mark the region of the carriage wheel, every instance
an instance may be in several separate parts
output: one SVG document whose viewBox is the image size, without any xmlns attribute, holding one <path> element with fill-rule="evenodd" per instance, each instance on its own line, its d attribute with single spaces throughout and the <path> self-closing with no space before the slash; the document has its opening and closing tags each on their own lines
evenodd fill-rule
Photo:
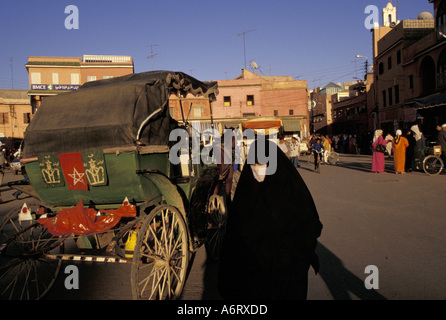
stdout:
<svg viewBox="0 0 446 320">
<path fill-rule="evenodd" d="M 429 175 L 436 175 L 440 173 L 443 169 L 444 168 L 444 164 L 442 160 L 439 156 L 429 155 L 431 156 L 426 157 L 423 162 L 423 170 Z"/>
<path fill-rule="evenodd" d="M 186 226 L 183 217 L 177 209 L 168 205 L 160 205 L 154 209 L 145 219 L 140 228 L 134 251 L 131 277 L 133 297 L 134 299 L 153 300 L 171 300 L 179 298 L 185 283 L 189 258 L 188 243 L 188 235 Z"/>
<path fill-rule="evenodd" d="M 226 202 L 224 196 L 216 195 L 212 195 L 209 200 L 207 212 L 209 220 L 208 219 L 207 236 L 207 240 L 205 244 L 207 254 L 210 258 L 214 260 L 218 260 L 219 258 L 224 236 L 226 231 L 227 213 L 226 206 Z"/>
<path fill-rule="evenodd" d="M 0 298 L 14 300 L 36 300 L 42 298 L 50 289 L 53 286 L 61 267 L 62 260 L 49 260 L 44 258 L 44 254 L 56 249 L 60 250 L 60 245 L 64 239 L 57 237 L 51 235 L 46 228 L 39 224 L 35 219 L 35 213 L 41 206 L 37 204 L 27 204 L 27 212 L 23 212 L 21 206 L 8 213 L 0 223 Z"/>
</svg>

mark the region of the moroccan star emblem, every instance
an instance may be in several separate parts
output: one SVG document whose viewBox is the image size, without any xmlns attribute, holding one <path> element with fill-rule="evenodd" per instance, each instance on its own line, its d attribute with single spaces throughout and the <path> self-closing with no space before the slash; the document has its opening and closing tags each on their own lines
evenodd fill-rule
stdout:
<svg viewBox="0 0 446 320">
<path fill-rule="evenodd" d="M 73 174 L 68 174 L 72 179 L 73 177 L 73 184 L 75 185 L 79 182 L 83 183 L 81 184 L 85 184 L 83 178 L 85 175 L 84 173 L 80 173 L 75 169 L 77 168 L 72 168 L 74 169 Z"/>
</svg>

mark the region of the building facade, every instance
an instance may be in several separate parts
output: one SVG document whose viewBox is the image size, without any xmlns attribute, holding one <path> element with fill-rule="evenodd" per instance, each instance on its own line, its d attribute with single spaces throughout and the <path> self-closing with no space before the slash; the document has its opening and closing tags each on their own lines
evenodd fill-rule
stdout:
<svg viewBox="0 0 446 320">
<path fill-rule="evenodd" d="M 267 76 L 261 75 L 242 68 L 242 74 L 238 77 L 232 80 L 218 80 L 219 93 L 217 100 L 212 104 L 214 121 L 221 123 L 223 127 L 233 127 L 238 125 L 253 118 L 262 117 L 274 117 L 282 120 L 285 134 L 299 134 L 303 137 L 307 137 L 309 133 L 308 98 L 307 82 L 304 80 L 297 81 L 293 80 L 292 76 Z"/>
<path fill-rule="evenodd" d="M 44 97 L 79 89 L 77 88 L 85 82 L 115 77 L 126 75 L 134 72 L 133 60 L 131 56 L 97 55 L 85 55 L 82 57 L 41 57 L 29 56 L 26 66 L 29 76 L 30 87 L 28 93 L 34 113 L 39 106 Z"/>
<path fill-rule="evenodd" d="M 333 96 L 332 127 L 332 133 L 338 134 L 359 135 L 364 135 L 369 131 L 368 124 L 367 101 L 366 83 L 359 83 L 357 87 L 358 89 L 358 94 L 353 96 L 341 99 L 336 99 Z"/>
<path fill-rule="evenodd" d="M 23 139 L 25 130 L 32 118 L 32 112 L 29 98 L 26 90 L 0 90 L 0 137 L 3 143 L 5 143 L 5 139 Z"/>
<path fill-rule="evenodd" d="M 311 129 L 312 133 L 329 134 L 334 133 L 332 124 L 333 122 L 333 104 L 344 98 L 348 98 L 352 95 L 347 84 L 341 85 L 340 83 L 336 84 L 331 82 L 322 88 L 319 87 L 310 92 L 311 108 L 310 112 L 311 124 Z"/>
<path fill-rule="evenodd" d="M 446 101 L 446 37 L 443 33 L 446 29 L 446 0 L 430 0 L 434 7 L 434 15 L 428 12 L 420 12 L 415 20 L 391 21 L 391 25 L 373 29 L 374 53 L 374 106 L 371 106 L 374 129 L 380 128 L 388 132 L 394 133 L 398 129 L 406 129 L 415 123 L 420 125 L 426 135 L 435 135 L 435 126 L 446 121 L 445 107 Z M 387 17 L 383 12 L 383 20 Z M 388 18 L 393 20 L 393 15 Z"/>
</svg>

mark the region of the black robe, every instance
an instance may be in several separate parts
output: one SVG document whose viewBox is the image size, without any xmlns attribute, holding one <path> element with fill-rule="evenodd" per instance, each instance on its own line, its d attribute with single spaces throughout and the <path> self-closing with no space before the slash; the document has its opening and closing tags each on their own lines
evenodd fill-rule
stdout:
<svg viewBox="0 0 446 320">
<path fill-rule="evenodd" d="M 313 199 L 303 179 L 283 152 L 273 142 L 269 142 L 270 152 L 277 152 L 277 168 L 274 174 L 266 176 L 264 181 L 260 183 L 255 179 L 250 165 L 246 164 L 241 174 L 229 213 L 227 227 L 220 258 L 218 285 L 222 297 L 226 299 L 305 299 L 307 294 L 308 271 L 311 264 L 317 274 L 319 262 L 315 252 L 317 240 L 321 233 L 322 227 Z"/>
</svg>

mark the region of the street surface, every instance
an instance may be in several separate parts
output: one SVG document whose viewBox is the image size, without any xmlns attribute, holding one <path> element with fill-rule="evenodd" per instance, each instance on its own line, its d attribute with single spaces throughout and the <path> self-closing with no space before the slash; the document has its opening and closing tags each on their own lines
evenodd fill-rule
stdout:
<svg viewBox="0 0 446 320">
<path fill-rule="evenodd" d="M 316 248 L 322 265 L 318 276 L 310 268 L 308 300 L 355 300 L 386 299 L 391 300 L 446 299 L 446 251 L 443 247 L 446 227 L 446 174 L 431 176 L 418 172 L 399 175 L 393 174 L 393 160 L 386 161 L 386 173 L 379 174 L 371 173 L 371 156 L 361 155 L 342 155 L 337 166 L 322 165 L 320 174 L 313 172 L 312 166 L 302 161 L 299 171 L 312 194 L 324 227 Z M 46 298 L 53 300 L 125 300 L 132 299 L 130 279 L 130 265 L 91 263 L 75 264 L 79 267 L 80 285 L 79 290 L 68 290 L 64 287 L 65 273 L 65 262 L 56 284 Z M 221 299 L 216 288 L 217 263 L 206 263 L 206 254 L 203 246 L 195 255 L 190 273 L 182 296 L 182 300 L 216 300 Z M 0 190 L 5 203 L 0 206 L 0 217 L 30 198 L 15 200 L 12 196 L 13 191 L 7 187 L 7 181 L 22 179 L 7 171 Z M 366 279 L 371 273 L 365 272 L 366 266 L 375 266 L 378 272 L 372 272 L 378 279 L 373 284 L 377 289 L 368 290 L 365 286 Z"/>
</svg>

